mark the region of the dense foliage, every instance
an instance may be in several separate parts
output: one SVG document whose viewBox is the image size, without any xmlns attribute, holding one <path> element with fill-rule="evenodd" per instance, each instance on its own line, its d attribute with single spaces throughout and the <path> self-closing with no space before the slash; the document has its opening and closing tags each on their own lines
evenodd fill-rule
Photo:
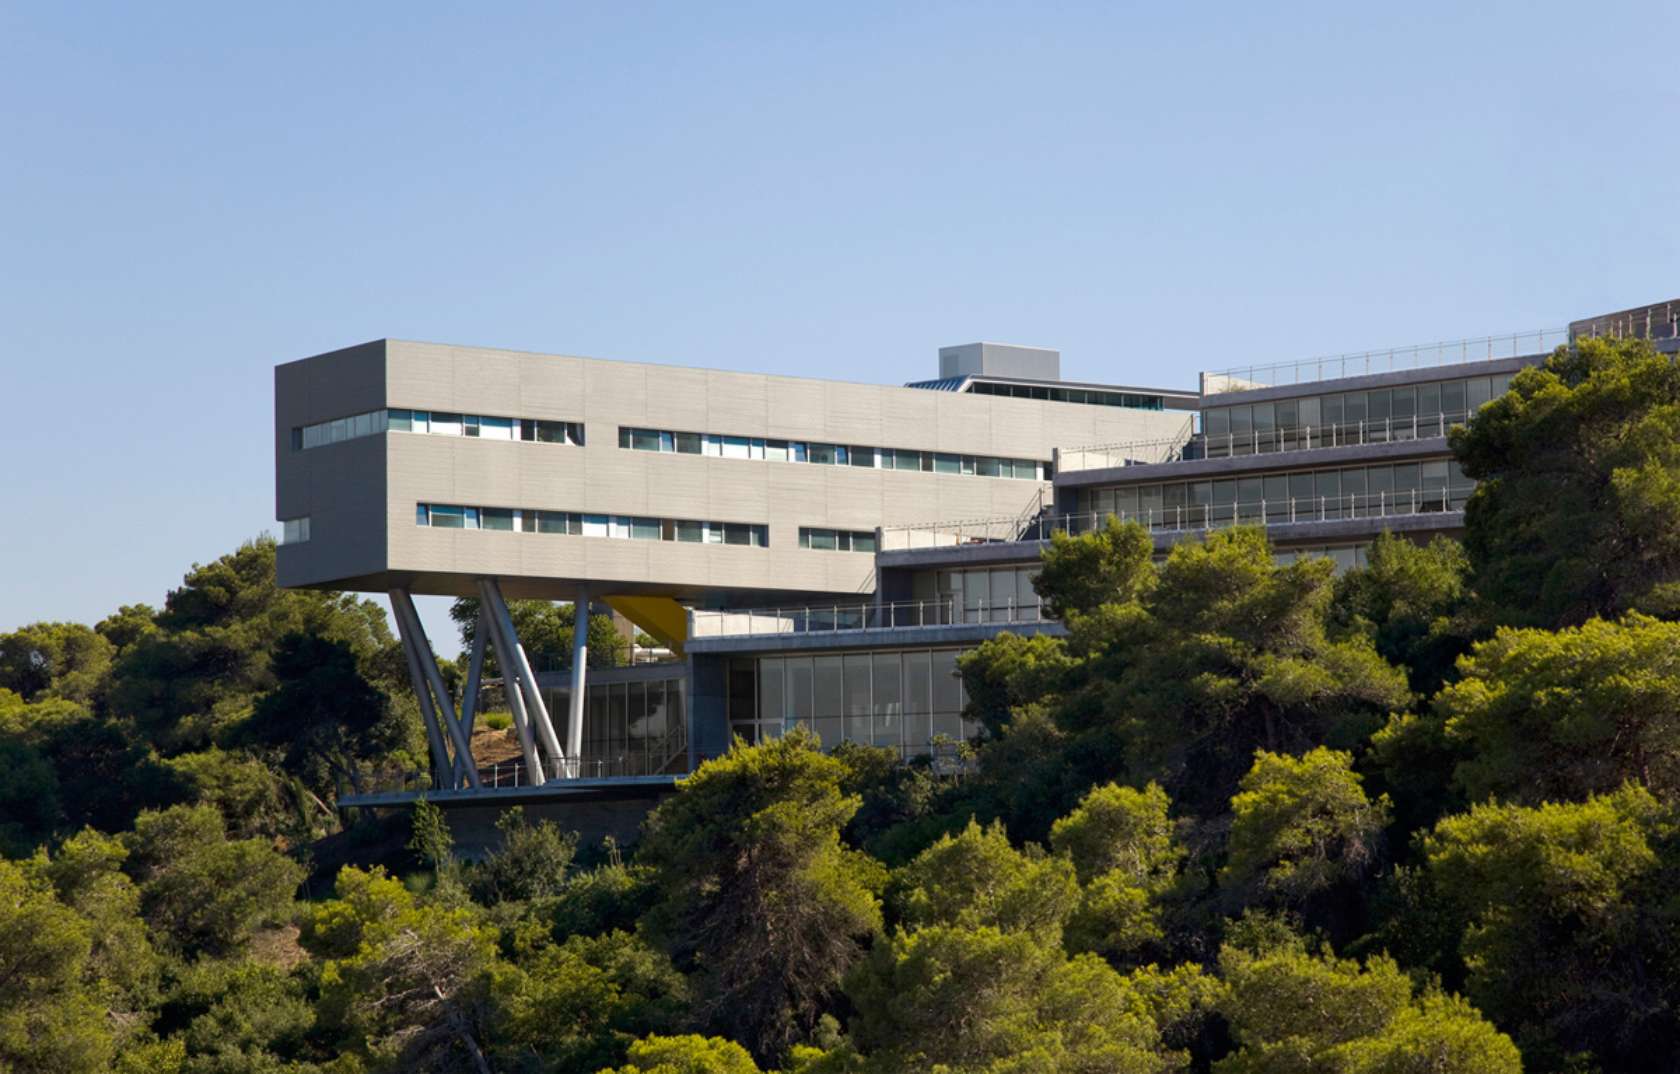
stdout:
<svg viewBox="0 0 1680 1074">
<path fill-rule="evenodd" d="M 39 622 L 0 639 L 0 1070 L 142 1074 L 371 1074 L 382 1071 L 626 1074 L 1039 1074 L 1319 1072 L 1326 1074 L 1584 1074 L 1671 1069 L 1680 1046 L 1680 662 L 1675 373 L 1641 344 L 1592 343 L 1523 374 L 1453 442 L 1478 479 L 1466 543 L 1380 538 L 1364 567 L 1335 578 L 1326 560 L 1277 565 L 1262 533 L 1238 528 L 1178 546 L 1158 565 L 1147 533 L 1120 525 L 1048 546 L 1038 590 L 1065 621 L 1066 635 L 999 635 L 960 662 L 981 734 L 960 779 L 855 744 L 826 753 L 806 730 L 711 760 L 651 812 L 634 847 L 587 843 L 535 811 L 507 810 L 488 856 L 464 860 L 444 808 L 424 801 L 400 817 L 340 816 L 339 794 L 409 779 L 428 762 L 401 655 L 377 606 L 345 595 L 277 590 L 272 542 L 258 541 L 189 574 L 159 609 L 128 605 L 95 626 Z M 570 659 L 571 610 L 518 602 L 513 611 L 545 664 Z M 616 659 L 604 620 L 590 622 L 592 657 Z"/>
</svg>

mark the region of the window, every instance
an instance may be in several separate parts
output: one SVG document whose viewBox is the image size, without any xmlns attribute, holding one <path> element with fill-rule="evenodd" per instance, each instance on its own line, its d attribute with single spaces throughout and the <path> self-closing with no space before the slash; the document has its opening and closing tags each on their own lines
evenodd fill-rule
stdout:
<svg viewBox="0 0 1680 1074">
<path fill-rule="evenodd" d="M 282 521 L 282 545 L 290 545 L 307 542 L 310 538 L 311 516 L 299 516 L 301 517 Z"/>
<path fill-rule="evenodd" d="M 484 508 L 479 512 L 483 530 L 511 531 L 514 529 L 514 513 L 511 509 L 493 508 Z"/>
<path fill-rule="evenodd" d="M 620 427 L 618 441 L 621 449 L 700 455 L 723 458 L 787 462 L 1034 480 L 1049 480 L 1050 464 L 1041 460 L 986 457 L 817 442 L 793 441 L 703 433 Z M 523 438 L 542 438 L 541 423 L 525 422 Z M 581 444 L 581 426 L 576 440 Z"/>
<path fill-rule="evenodd" d="M 851 551 L 873 553 L 877 549 L 874 531 L 843 531 L 823 528 L 801 527 L 799 531 L 800 548 L 825 551 Z"/>
</svg>

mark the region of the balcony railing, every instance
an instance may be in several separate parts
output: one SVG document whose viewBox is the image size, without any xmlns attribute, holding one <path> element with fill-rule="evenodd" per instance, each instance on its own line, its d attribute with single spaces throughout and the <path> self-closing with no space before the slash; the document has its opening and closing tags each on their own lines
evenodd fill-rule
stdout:
<svg viewBox="0 0 1680 1074">
<path fill-rule="evenodd" d="M 1509 334 L 1320 357 L 1296 361 L 1238 367 L 1216 372 L 1202 372 L 1200 380 L 1203 397 L 1272 386 L 1298 384 L 1371 374 L 1543 354 L 1570 341 L 1567 328 L 1552 328 Z"/>
<path fill-rule="evenodd" d="M 1138 511 L 1102 512 L 1045 515 L 1023 526 L 1018 519 L 1001 518 L 883 529 L 882 551 L 1006 542 L 1047 542 L 1056 532 L 1077 535 L 1098 529 L 1110 517 L 1136 522 L 1155 532 L 1192 532 L 1245 524 L 1271 525 L 1395 517 L 1461 511 L 1473 490 L 1472 484 L 1436 488 L 1312 497 L 1297 497 L 1226 504 L 1192 504 L 1156 507 Z"/>
<path fill-rule="evenodd" d="M 854 602 L 760 609 L 715 611 L 697 610 L 690 611 L 690 637 L 697 638 L 806 634 L 987 623 L 1036 623 L 1048 620 L 1037 598 L 965 604 L 948 596 L 914 601 L 882 603 Z"/>
<path fill-rule="evenodd" d="M 1169 463 L 1338 447 L 1404 442 L 1443 436 L 1453 425 L 1468 422 L 1472 412 L 1466 409 L 1422 415 L 1211 435 L 1200 433 L 1177 441 L 1148 441 L 1086 446 L 1060 450 L 1057 456 L 1058 473 L 1158 463 Z"/>
</svg>

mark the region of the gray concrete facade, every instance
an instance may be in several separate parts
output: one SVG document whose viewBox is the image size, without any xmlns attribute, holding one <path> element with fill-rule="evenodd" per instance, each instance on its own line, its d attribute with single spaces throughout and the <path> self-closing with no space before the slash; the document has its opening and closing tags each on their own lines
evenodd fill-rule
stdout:
<svg viewBox="0 0 1680 1074">
<path fill-rule="evenodd" d="M 652 452 L 619 447 L 620 426 L 1044 461 L 1066 440 L 1148 439 L 1172 434 L 1183 417 L 1154 411 L 401 341 L 383 340 L 278 366 L 275 375 L 276 517 L 310 520 L 310 538 L 278 550 L 280 584 L 373 591 L 403 588 L 417 594 L 472 595 L 476 578 L 497 577 L 508 597 L 571 600 L 583 583 L 599 595 L 658 595 L 706 605 L 756 603 L 796 596 L 870 593 L 875 569 L 870 554 L 800 548 L 801 527 L 873 532 L 878 526 L 1018 514 L 1047 488 L 1034 480 Z M 766 525 L 768 548 L 418 527 L 415 505 L 427 503 Z M 383 407 L 582 423 L 584 446 L 389 432 L 297 451 L 294 429 Z"/>
</svg>

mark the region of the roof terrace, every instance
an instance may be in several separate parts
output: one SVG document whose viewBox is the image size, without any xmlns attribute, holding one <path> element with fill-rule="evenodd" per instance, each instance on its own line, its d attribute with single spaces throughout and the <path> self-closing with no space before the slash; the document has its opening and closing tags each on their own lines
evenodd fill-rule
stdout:
<svg viewBox="0 0 1680 1074">
<path fill-rule="evenodd" d="M 1545 353 L 1570 341 L 1571 335 L 1567 328 L 1549 328 L 1509 334 L 1348 353 L 1279 363 L 1241 366 L 1215 372 L 1205 371 L 1200 374 L 1201 391 L 1204 397 L 1256 389 L 1442 366 L 1521 357 Z"/>
</svg>

